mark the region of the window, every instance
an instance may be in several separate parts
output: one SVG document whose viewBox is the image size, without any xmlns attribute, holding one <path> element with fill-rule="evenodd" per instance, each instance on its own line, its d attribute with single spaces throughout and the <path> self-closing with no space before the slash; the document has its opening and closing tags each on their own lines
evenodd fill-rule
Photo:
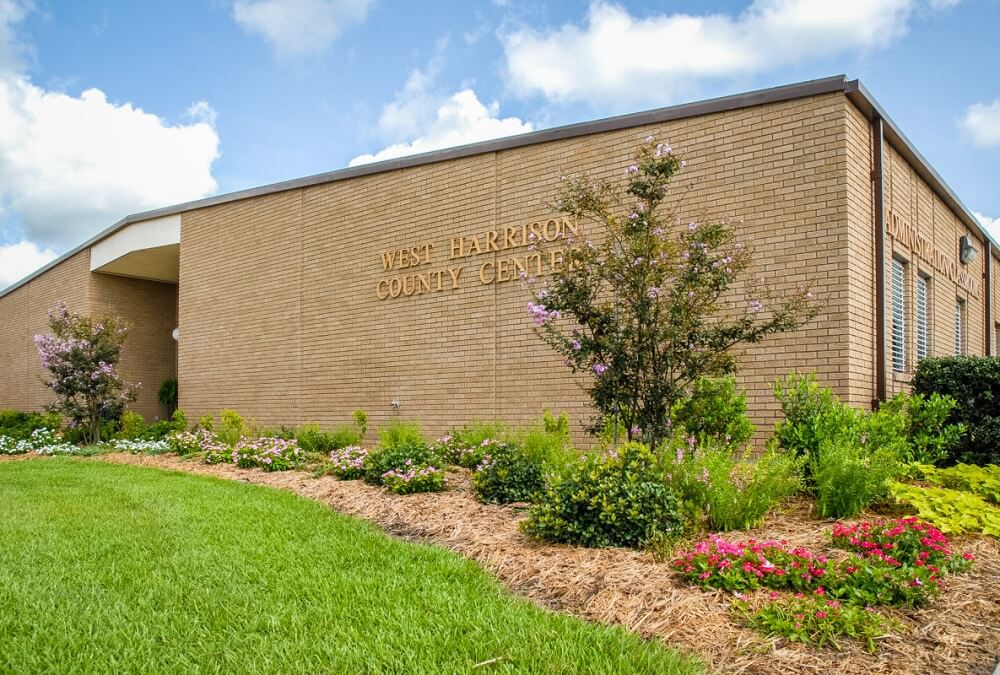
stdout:
<svg viewBox="0 0 1000 675">
<path fill-rule="evenodd" d="M 964 322 L 965 302 L 959 298 L 956 303 L 955 328 L 955 355 L 962 355 L 964 352 L 964 346 L 963 342 L 964 336 Z"/>
<path fill-rule="evenodd" d="M 992 356 L 1000 356 L 1000 323 L 996 323 L 994 326 L 994 348 Z"/>
<path fill-rule="evenodd" d="M 905 263 L 894 258 L 892 261 L 891 278 L 892 327 L 891 337 L 892 357 L 892 364 L 894 372 L 903 372 L 905 368 L 905 288 L 904 284 L 905 274 Z"/>
<path fill-rule="evenodd" d="M 916 355 L 918 362 L 928 356 L 929 345 L 928 326 L 928 296 L 929 278 L 923 275 L 917 276 L 916 291 Z"/>
</svg>

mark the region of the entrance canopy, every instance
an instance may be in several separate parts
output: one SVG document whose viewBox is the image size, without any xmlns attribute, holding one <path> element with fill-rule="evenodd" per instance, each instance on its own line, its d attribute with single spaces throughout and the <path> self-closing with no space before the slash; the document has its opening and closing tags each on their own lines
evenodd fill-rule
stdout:
<svg viewBox="0 0 1000 675">
<path fill-rule="evenodd" d="M 176 283 L 179 277 L 179 252 L 181 216 L 178 214 L 130 224 L 97 243 L 91 248 L 90 269 L 97 272 Z"/>
</svg>

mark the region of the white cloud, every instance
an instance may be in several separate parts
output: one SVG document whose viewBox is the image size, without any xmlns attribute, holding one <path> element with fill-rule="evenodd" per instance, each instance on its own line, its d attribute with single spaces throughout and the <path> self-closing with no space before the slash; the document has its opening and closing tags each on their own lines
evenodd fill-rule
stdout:
<svg viewBox="0 0 1000 675">
<path fill-rule="evenodd" d="M 987 146 L 1000 145 L 1000 98 L 988 104 L 982 103 L 974 104 L 968 108 L 965 115 L 959 124 L 977 146 Z"/>
<path fill-rule="evenodd" d="M 0 0 L 0 72 L 9 71 L 19 67 L 21 54 L 25 51 L 25 47 L 15 39 L 14 28 L 32 9 L 32 3 L 27 0 Z"/>
<path fill-rule="evenodd" d="M 233 5 L 233 18 L 248 32 L 260 35 L 282 56 L 295 57 L 324 51 L 335 41 L 346 27 L 364 20 L 373 0 L 234 0 Z"/>
<path fill-rule="evenodd" d="M 586 101 L 599 104 L 613 98 L 626 102 L 653 100 L 660 102 L 674 98 L 681 89 L 700 79 L 751 75 L 805 60 L 835 56 L 882 47 L 906 31 L 908 19 L 921 0 L 754 0 L 741 14 L 659 14 L 636 18 L 621 6 L 599 0 L 591 3 L 584 26 L 571 23 L 549 30 L 520 29 L 502 35 L 509 86 L 520 95 L 540 94 L 555 101 Z M 933 5 L 955 4 L 940 0 Z"/>
<path fill-rule="evenodd" d="M 404 156 L 533 131 L 533 125 L 516 117 L 499 118 L 499 103 L 482 104 L 472 89 L 464 89 L 447 98 L 437 109 L 434 118 L 415 139 L 409 142 L 395 143 L 374 154 L 365 154 L 351 159 L 351 166 Z"/>
<path fill-rule="evenodd" d="M 978 211 L 973 211 L 973 215 L 979 220 L 982 225 L 991 235 L 995 240 L 1000 240 L 1000 217 L 990 217 Z"/>
<path fill-rule="evenodd" d="M 0 245 L 0 290 L 27 276 L 31 273 L 54 259 L 57 255 L 52 249 L 39 249 L 34 243 L 27 241 L 22 241 L 17 243 L 8 245 Z"/>
<path fill-rule="evenodd" d="M 44 90 L 21 77 L 0 77 L 0 206 L 17 214 L 26 238 L 40 245 L 61 248 L 80 242 L 127 214 L 201 197 L 214 192 L 217 186 L 210 169 L 219 152 L 219 138 L 213 126 L 206 119 L 185 125 L 170 125 L 159 117 L 127 104 L 112 103 L 99 89 L 88 89 L 78 97 Z"/>
</svg>

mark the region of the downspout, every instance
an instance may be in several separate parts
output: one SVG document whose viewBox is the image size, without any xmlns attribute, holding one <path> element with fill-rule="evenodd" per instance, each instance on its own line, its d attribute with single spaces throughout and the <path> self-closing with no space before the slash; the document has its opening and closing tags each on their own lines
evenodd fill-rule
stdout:
<svg viewBox="0 0 1000 675">
<path fill-rule="evenodd" d="M 883 168 L 884 136 L 883 119 L 875 113 L 872 120 L 873 164 L 872 178 L 874 209 L 874 225 L 875 303 L 875 341 L 876 345 L 875 384 L 876 397 L 872 407 L 876 407 L 886 399 L 885 310 L 885 244 L 886 240 L 884 183 Z"/>
<path fill-rule="evenodd" d="M 992 243 L 987 237 L 985 247 L 985 328 L 985 347 L 984 354 L 987 356 L 994 356 L 993 324 L 992 291 Z"/>
</svg>

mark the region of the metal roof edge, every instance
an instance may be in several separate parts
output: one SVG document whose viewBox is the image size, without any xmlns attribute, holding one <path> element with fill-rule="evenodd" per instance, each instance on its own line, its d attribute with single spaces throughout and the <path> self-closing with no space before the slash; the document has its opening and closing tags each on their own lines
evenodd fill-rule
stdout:
<svg viewBox="0 0 1000 675">
<path fill-rule="evenodd" d="M 797 99 L 827 93 L 844 92 L 847 82 L 846 74 L 834 76 L 617 116 L 556 127 L 522 134 L 350 167 L 205 198 L 129 215 L 0 292 L 1 298 L 129 224 L 198 209 L 299 188 L 483 154 L 605 132 Z"/>
<path fill-rule="evenodd" d="M 990 242 L 995 257 L 1000 258 L 997 241 L 990 235 L 971 211 L 904 134 L 860 80 L 856 79 L 845 83 L 845 94 L 870 120 L 876 115 L 883 120 L 886 139 L 911 165 L 930 187 L 967 226 L 980 236 L 982 243 Z"/>
</svg>

